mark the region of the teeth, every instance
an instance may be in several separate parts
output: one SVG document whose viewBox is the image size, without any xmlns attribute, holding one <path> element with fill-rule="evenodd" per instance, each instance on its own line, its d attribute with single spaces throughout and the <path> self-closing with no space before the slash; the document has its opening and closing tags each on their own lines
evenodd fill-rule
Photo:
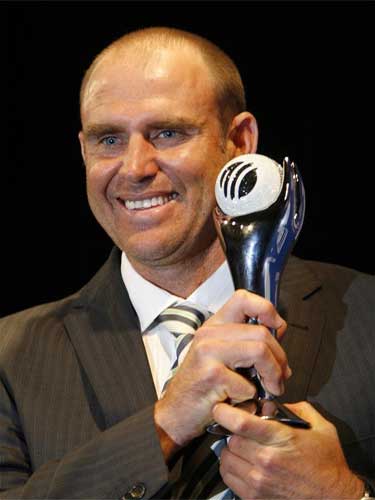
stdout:
<svg viewBox="0 0 375 500">
<path fill-rule="evenodd" d="M 165 196 L 152 197 L 152 198 L 140 200 L 124 200 L 125 207 L 130 210 L 139 209 L 145 209 L 157 206 L 161 206 L 177 198 L 177 193 L 172 193 L 172 194 Z"/>
</svg>

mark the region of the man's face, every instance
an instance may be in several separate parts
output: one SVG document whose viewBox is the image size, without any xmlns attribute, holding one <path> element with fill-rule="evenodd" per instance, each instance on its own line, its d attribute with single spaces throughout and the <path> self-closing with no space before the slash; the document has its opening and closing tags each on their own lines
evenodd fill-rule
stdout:
<svg viewBox="0 0 375 500">
<path fill-rule="evenodd" d="M 170 50 L 162 49 L 151 59 L 141 60 L 130 53 L 117 58 L 115 53 L 106 57 L 95 69 L 87 85 L 82 107 L 82 130 L 80 138 L 86 166 L 88 199 L 92 210 L 98 221 L 118 246 L 125 251 L 132 262 L 150 266 L 178 263 L 207 249 L 217 239 L 211 217 L 214 201 L 214 184 L 221 167 L 235 154 L 223 136 L 210 75 L 196 55 L 189 50 Z"/>
</svg>

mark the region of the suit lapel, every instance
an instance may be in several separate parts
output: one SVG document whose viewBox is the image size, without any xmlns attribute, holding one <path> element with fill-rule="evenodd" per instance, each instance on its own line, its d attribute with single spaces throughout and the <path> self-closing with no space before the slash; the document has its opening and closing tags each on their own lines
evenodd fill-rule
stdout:
<svg viewBox="0 0 375 500">
<path fill-rule="evenodd" d="M 306 399 L 312 373 L 320 347 L 326 316 L 321 292 L 322 284 L 304 261 L 291 257 L 283 277 L 280 298 L 280 313 L 286 319 L 288 326 L 287 332 L 282 340 L 282 345 L 287 354 L 293 373 L 291 378 L 287 381 L 286 392 L 280 400 L 287 402 L 292 402 Z"/>
<path fill-rule="evenodd" d="M 140 331 L 138 320 L 129 298 L 120 273 L 120 252 L 115 248 L 108 261 L 87 286 L 83 288 L 73 307 L 64 320 L 68 334 L 76 350 L 84 377 L 88 380 L 100 408 L 105 427 L 111 426 L 130 415 L 155 402 L 156 394 Z"/>
</svg>

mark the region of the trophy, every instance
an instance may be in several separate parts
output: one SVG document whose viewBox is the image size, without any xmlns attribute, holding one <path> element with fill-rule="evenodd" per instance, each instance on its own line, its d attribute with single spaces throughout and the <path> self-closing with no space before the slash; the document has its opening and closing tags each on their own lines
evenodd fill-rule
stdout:
<svg viewBox="0 0 375 500">
<path fill-rule="evenodd" d="M 265 297 L 277 307 L 280 279 L 289 255 L 297 239 L 303 224 L 305 209 L 305 193 L 303 183 L 297 166 L 286 157 L 281 165 L 265 156 L 257 154 L 246 154 L 234 158 L 225 165 L 219 174 L 216 182 L 215 191 L 217 206 L 214 211 L 214 220 L 221 243 L 226 254 L 235 289 L 245 289 Z M 263 388 L 261 378 L 254 367 L 245 369 L 241 368 L 239 372 L 253 382 L 257 386 L 256 412 L 261 418 L 277 420 L 288 425 L 309 428 L 310 424 L 296 415 L 279 402 Z M 215 423 L 207 427 L 208 432 L 229 437 L 230 431 Z M 257 318 L 249 318 L 249 323 L 257 324 Z M 270 331 L 275 336 L 277 332 Z"/>
</svg>

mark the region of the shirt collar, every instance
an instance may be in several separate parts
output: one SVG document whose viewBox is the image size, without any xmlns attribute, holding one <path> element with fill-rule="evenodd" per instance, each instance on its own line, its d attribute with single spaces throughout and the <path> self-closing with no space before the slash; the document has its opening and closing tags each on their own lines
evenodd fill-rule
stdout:
<svg viewBox="0 0 375 500">
<path fill-rule="evenodd" d="M 138 317 L 142 332 L 144 332 L 161 312 L 175 302 L 180 302 L 184 300 L 158 287 L 142 277 L 133 267 L 126 256 L 122 251 L 121 262 L 121 272 L 122 278 L 128 291 L 129 297 Z M 185 300 L 204 306 L 208 310 L 213 313 L 223 306 L 234 292 L 234 287 L 227 260 Z"/>
</svg>

